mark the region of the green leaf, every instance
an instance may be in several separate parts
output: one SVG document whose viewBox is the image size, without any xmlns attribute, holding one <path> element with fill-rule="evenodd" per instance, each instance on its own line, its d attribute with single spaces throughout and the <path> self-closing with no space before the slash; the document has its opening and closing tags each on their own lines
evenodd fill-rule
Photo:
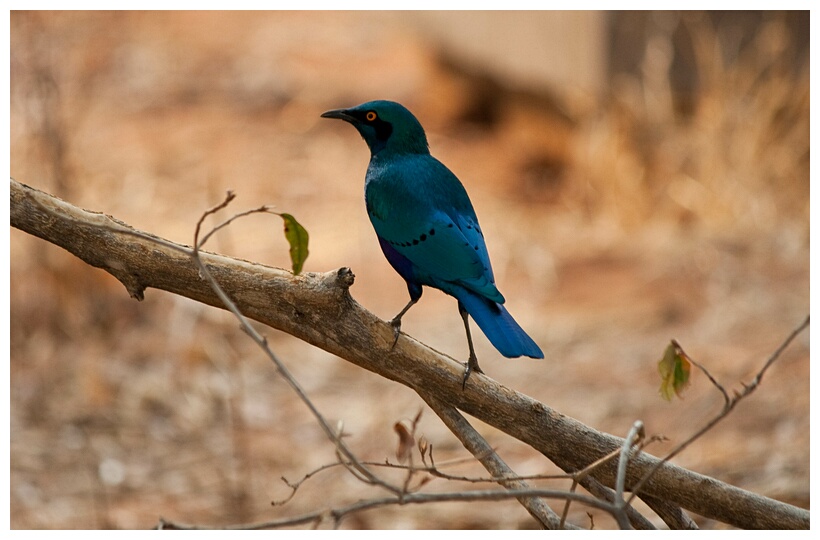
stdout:
<svg viewBox="0 0 820 540">
<path fill-rule="evenodd" d="M 665 351 L 663 357 L 658 364 L 658 368 L 661 379 L 661 385 L 659 391 L 664 400 L 671 401 L 673 396 L 676 395 L 680 398 L 682 393 L 689 384 L 689 380 L 691 369 L 691 361 L 676 341 L 672 341 Z"/>
<path fill-rule="evenodd" d="M 285 236 L 290 245 L 290 253 L 292 264 L 293 274 L 298 275 L 301 271 L 304 263 L 308 256 L 308 244 L 309 236 L 306 230 L 292 215 L 285 213 L 280 214 L 284 222 L 284 230 Z"/>
</svg>

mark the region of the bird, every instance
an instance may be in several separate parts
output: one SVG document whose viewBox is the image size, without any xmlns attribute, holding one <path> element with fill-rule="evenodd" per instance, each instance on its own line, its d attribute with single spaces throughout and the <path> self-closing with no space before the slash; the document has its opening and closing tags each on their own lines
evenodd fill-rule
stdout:
<svg viewBox="0 0 820 540">
<path fill-rule="evenodd" d="M 382 251 L 388 262 L 406 283 L 411 301 L 389 322 L 394 331 L 393 348 L 399 338 L 402 317 L 420 300 L 424 286 L 436 288 L 456 299 L 467 337 L 469 354 L 462 380 L 463 391 L 472 372 L 483 373 L 476 356 L 468 319 L 468 313 L 497 350 L 505 357 L 544 358 L 543 352 L 504 307 L 505 299 L 496 285 L 483 232 L 468 194 L 460 180 L 443 164 L 431 155 L 425 131 L 416 117 L 402 105 L 394 101 L 375 100 L 351 108 L 330 110 L 321 114 L 323 118 L 344 120 L 354 126 L 370 149 L 371 155 L 365 178 L 365 206 Z"/>
</svg>

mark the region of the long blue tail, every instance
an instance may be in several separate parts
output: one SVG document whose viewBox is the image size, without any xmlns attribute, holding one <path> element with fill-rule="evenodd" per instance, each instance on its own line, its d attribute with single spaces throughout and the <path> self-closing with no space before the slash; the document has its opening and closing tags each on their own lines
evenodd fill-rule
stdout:
<svg viewBox="0 0 820 540">
<path fill-rule="evenodd" d="M 503 356 L 511 358 L 522 356 L 527 356 L 533 358 L 544 358 L 543 352 L 527 333 L 523 330 L 504 307 L 504 306 L 480 296 L 468 290 L 459 288 L 451 293 L 459 300 L 470 315 L 489 340 Z"/>
</svg>

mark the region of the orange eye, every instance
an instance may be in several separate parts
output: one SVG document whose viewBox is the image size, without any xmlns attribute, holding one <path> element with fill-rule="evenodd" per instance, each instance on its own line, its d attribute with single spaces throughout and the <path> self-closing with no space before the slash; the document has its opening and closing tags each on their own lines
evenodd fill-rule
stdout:
<svg viewBox="0 0 820 540">
<path fill-rule="evenodd" d="M 377 119 L 377 114 L 373 111 L 368 111 L 365 116 L 367 121 L 371 122 Z"/>
</svg>

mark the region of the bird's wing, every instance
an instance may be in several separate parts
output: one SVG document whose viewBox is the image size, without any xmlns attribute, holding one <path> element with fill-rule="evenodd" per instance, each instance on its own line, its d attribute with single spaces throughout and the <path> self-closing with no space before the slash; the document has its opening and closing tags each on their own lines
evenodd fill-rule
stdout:
<svg viewBox="0 0 820 540">
<path fill-rule="evenodd" d="M 483 235 L 474 216 L 459 214 L 452 216 L 442 211 L 437 211 L 422 220 L 408 220 L 403 223 L 401 228 L 393 227 L 371 215 L 371 220 L 378 235 L 414 265 L 414 272 L 421 282 L 446 290 L 446 283 L 456 283 L 489 299 L 502 304 L 505 300 L 496 287 Z"/>
</svg>

